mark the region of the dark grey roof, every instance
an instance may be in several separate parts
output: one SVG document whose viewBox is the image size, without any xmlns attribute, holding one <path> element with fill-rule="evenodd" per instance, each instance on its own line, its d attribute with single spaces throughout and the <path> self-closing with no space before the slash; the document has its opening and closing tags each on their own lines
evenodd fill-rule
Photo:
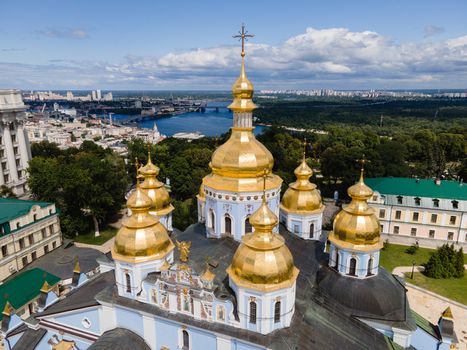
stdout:
<svg viewBox="0 0 467 350">
<path fill-rule="evenodd" d="M 30 269 L 38 267 L 61 278 L 62 280 L 72 278 L 75 261 L 73 260 L 78 256 L 81 272 L 86 273 L 98 267 L 97 258 L 101 257 L 105 257 L 105 254 L 95 249 L 89 248 L 81 248 L 74 245 L 69 245 L 67 241 L 61 246 L 38 258 L 28 265 L 26 269 Z"/>
<path fill-rule="evenodd" d="M 407 301 L 405 288 L 394 276 L 390 274 L 383 268 L 380 269 L 378 275 L 370 278 L 362 279 L 346 277 L 339 274 L 334 270 L 327 266 L 323 266 L 319 271 L 317 275 L 317 281 L 321 292 L 327 296 L 333 299 L 342 306 L 348 309 L 347 313 L 353 316 L 389 322 L 393 325 L 397 324 L 406 328 L 415 329 L 406 323 L 407 319 Z"/>
<path fill-rule="evenodd" d="M 107 287 L 115 285 L 115 274 L 113 270 L 111 270 L 97 276 L 78 288 L 74 289 L 63 299 L 47 308 L 45 311 L 36 315 L 37 318 L 48 315 L 92 306 L 99 305 L 94 296 Z"/>
<path fill-rule="evenodd" d="M 106 332 L 94 343 L 87 350 L 110 350 L 108 349 L 117 350 L 150 350 L 150 347 L 146 343 L 143 338 L 131 331 L 123 328 L 116 328 Z"/>
<path fill-rule="evenodd" d="M 40 328 L 36 329 L 29 328 L 26 326 L 24 332 L 15 345 L 12 349 L 14 350 L 35 349 L 35 348 L 47 332 L 47 330 L 45 329 Z"/>
</svg>

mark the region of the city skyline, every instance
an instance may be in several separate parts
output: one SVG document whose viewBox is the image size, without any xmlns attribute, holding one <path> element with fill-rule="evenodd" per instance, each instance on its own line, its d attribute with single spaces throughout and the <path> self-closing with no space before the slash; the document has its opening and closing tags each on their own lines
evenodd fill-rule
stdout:
<svg viewBox="0 0 467 350">
<path fill-rule="evenodd" d="M 462 17 L 467 10 L 467 4 L 457 1 L 450 1 L 440 4 L 434 1 L 414 1 L 409 4 L 398 1 L 387 4 L 377 4 L 367 1 L 351 4 L 340 1 L 313 4 L 300 1 L 276 4 L 236 2 L 235 6 L 208 1 L 198 4 L 182 1 L 175 4 L 156 4 L 145 1 L 133 2 L 131 8 L 123 1 L 112 2 L 112 6 L 87 1 L 63 4 L 56 1 L 26 2 L 4 4 L 0 24 L 0 88 L 43 89 L 163 90 L 227 90 L 237 73 L 240 62 L 240 44 L 232 38 L 243 22 L 255 37 L 247 43 L 247 70 L 257 89 L 429 89 L 448 88 L 461 89 L 467 87 L 467 25 Z"/>
</svg>

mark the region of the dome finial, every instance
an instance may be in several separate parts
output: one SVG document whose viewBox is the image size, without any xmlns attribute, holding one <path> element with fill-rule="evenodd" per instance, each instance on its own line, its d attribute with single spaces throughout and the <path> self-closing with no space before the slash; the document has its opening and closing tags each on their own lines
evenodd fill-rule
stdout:
<svg viewBox="0 0 467 350">
<path fill-rule="evenodd" d="M 263 204 L 266 203 L 266 181 L 268 173 L 268 171 L 269 170 L 265 169 L 263 171 L 263 194 L 262 198 Z"/>
<path fill-rule="evenodd" d="M 368 162 L 370 161 L 365 158 L 365 154 L 362 154 L 362 158 L 357 160 L 356 160 L 360 165 L 361 166 L 360 173 L 360 177 L 359 181 L 362 182 L 363 182 L 364 176 L 364 168 L 366 163 L 370 163 Z"/>
<path fill-rule="evenodd" d="M 242 43 L 242 51 L 241 53 L 242 59 L 245 55 L 245 47 L 244 43 L 250 38 L 254 37 L 254 34 L 248 34 L 248 31 L 245 31 L 245 26 L 243 22 L 242 24 L 241 31 L 238 32 L 238 34 L 233 36 L 233 38 L 239 38 L 239 42 L 241 39 Z M 242 62 L 243 63 L 243 59 Z M 243 66 L 243 64 L 241 65 Z"/>
<path fill-rule="evenodd" d="M 307 141 L 305 136 L 303 143 L 303 161 L 307 160 L 306 159 L 306 153 Z"/>
</svg>

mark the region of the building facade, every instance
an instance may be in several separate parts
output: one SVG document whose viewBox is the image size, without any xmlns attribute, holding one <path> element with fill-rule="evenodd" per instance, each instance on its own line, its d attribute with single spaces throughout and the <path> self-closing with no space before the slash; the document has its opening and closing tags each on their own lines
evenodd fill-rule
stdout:
<svg viewBox="0 0 467 350">
<path fill-rule="evenodd" d="M 24 195 L 27 191 L 27 171 L 28 163 L 31 158 L 31 152 L 27 134 L 23 126 L 26 106 L 24 105 L 20 90 L 0 90 L 0 186 L 5 185 L 11 188 L 16 195 Z"/>
<path fill-rule="evenodd" d="M 58 214 L 54 203 L 50 203 L 4 198 L 0 198 L 0 281 L 21 270 L 35 259 L 53 250 L 62 244 L 61 230 Z"/>
<path fill-rule="evenodd" d="M 454 244 L 459 247 L 467 248 L 467 186 L 461 182 L 441 180 L 406 178 L 371 178 L 366 181 L 375 191 L 369 202 L 375 209 L 381 225 L 382 236 L 391 242 L 409 245 L 417 243 L 422 246 L 434 248 L 445 243 Z"/>
</svg>

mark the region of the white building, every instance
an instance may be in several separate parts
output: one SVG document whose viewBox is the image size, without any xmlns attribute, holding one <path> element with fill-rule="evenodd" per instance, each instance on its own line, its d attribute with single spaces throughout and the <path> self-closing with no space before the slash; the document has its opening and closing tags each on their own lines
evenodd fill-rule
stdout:
<svg viewBox="0 0 467 350">
<path fill-rule="evenodd" d="M 22 100 L 21 92 L 18 90 L 0 90 L 0 186 L 5 184 L 13 190 L 16 195 L 22 195 L 26 193 L 27 189 L 27 171 L 28 163 L 31 158 L 31 152 L 28 138 L 24 129 L 23 125 L 25 117 L 25 111 L 26 107 Z"/>
<path fill-rule="evenodd" d="M 441 180 L 406 178 L 371 178 L 366 181 L 375 191 L 369 202 L 376 209 L 381 225 L 381 230 L 383 238 L 387 239 L 391 242 L 409 245 L 416 243 L 428 247 L 436 247 L 446 243 L 453 243 L 459 247 L 467 248 L 467 186 L 461 182 Z"/>
<path fill-rule="evenodd" d="M 14 273 L 22 269 L 35 259 L 62 245 L 61 231 L 58 213 L 53 203 L 39 202 L 5 198 L 0 198 L 0 281 L 2 281 Z"/>
</svg>

